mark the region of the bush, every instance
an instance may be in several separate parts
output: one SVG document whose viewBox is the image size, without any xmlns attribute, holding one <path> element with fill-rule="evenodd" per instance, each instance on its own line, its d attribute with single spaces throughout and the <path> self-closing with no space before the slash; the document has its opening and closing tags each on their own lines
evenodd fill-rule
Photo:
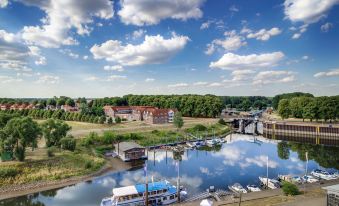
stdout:
<svg viewBox="0 0 339 206">
<path fill-rule="evenodd" d="M 63 138 L 60 140 L 61 148 L 66 150 L 73 151 L 74 151 L 76 146 L 76 142 L 74 138 L 72 137 L 74 136 L 69 135 L 68 136 Z"/>
<path fill-rule="evenodd" d="M 222 125 L 226 125 L 226 121 L 225 123 L 224 118 L 223 120 L 222 118 L 218 120 L 218 123 Z"/>
<path fill-rule="evenodd" d="M 193 129 L 195 131 L 206 131 L 207 130 L 207 126 L 206 128 L 205 126 L 201 124 L 198 124 L 194 126 Z"/>
<path fill-rule="evenodd" d="M 85 165 L 85 169 L 89 169 L 93 167 L 93 165 L 91 161 L 86 161 Z"/>
<path fill-rule="evenodd" d="M 18 173 L 19 175 L 19 171 L 15 168 L 9 168 L 3 167 L 5 168 L 0 168 L 0 178 L 6 178 L 15 177 Z"/>
<path fill-rule="evenodd" d="M 105 144 L 112 144 L 116 139 L 116 135 L 111 131 L 105 131 L 100 141 Z"/>
<path fill-rule="evenodd" d="M 285 182 L 287 181 L 283 182 L 283 184 L 282 189 L 285 195 L 293 195 L 291 196 L 297 195 L 299 194 L 299 190 L 297 186 L 296 185 L 289 182 Z"/>
<path fill-rule="evenodd" d="M 54 149 L 52 148 L 48 148 L 47 151 L 47 156 L 49 157 L 53 157 L 54 155 Z"/>
<path fill-rule="evenodd" d="M 19 147 L 15 149 L 14 154 L 17 160 L 22 161 L 24 161 L 25 157 L 25 148 Z"/>
<path fill-rule="evenodd" d="M 120 121 L 122 121 L 120 117 L 119 116 L 115 118 L 115 123 L 119 123 L 118 124 L 122 122 Z"/>
</svg>

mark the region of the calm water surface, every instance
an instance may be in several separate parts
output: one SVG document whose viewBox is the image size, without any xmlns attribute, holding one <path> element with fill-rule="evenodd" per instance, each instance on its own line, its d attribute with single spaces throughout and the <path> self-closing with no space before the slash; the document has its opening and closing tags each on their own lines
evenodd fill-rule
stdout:
<svg viewBox="0 0 339 206">
<path fill-rule="evenodd" d="M 269 176 L 273 178 L 280 174 L 303 174 L 305 171 L 305 151 L 308 151 L 310 160 L 308 166 L 308 171 L 317 168 L 325 168 L 329 170 L 334 170 L 339 169 L 339 147 L 328 147 L 316 145 L 304 145 L 299 143 L 285 142 L 266 139 L 262 137 L 256 137 L 245 135 L 233 135 L 227 136 L 227 142 L 221 146 L 213 148 L 207 148 L 200 150 L 186 150 L 184 154 L 174 154 L 170 152 L 163 151 L 149 152 L 148 169 L 150 178 L 152 175 L 154 180 L 166 179 L 175 184 L 177 175 L 175 164 L 176 160 L 180 160 L 180 172 L 181 184 L 186 187 L 190 195 L 193 195 L 206 190 L 211 185 L 221 189 L 226 189 L 228 185 L 238 182 L 244 186 L 248 184 L 259 184 L 258 176 L 266 176 L 266 156 L 269 156 Z M 110 196 L 114 187 L 133 185 L 144 181 L 144 174 L 142 166 L 128 171 L 114 172 L 96 178 L 89 182 L 85 182 L 59 189 L 42 192 L 31 195 L 15 198 L 0 202 L 0 205 L 13 206 L 21 205 L 36 206 L 59 206 L 63 205 L 80 206 L 91 206 L 100 205 L 100 202 L 103 197 Z"/>
</svg>

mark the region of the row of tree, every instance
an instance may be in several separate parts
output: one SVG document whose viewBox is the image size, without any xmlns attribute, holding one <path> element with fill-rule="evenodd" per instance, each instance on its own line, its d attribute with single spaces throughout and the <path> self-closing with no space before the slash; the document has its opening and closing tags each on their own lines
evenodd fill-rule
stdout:
<svg viewBox="0 0 339 206">
<path fill-rule="evenodd" d="M 280 100 L 285 99 L 291 99 L 295 97 L 302 97 L 300 96 L 309 97 L 314 97 L 313 95 L 309 93 L 298 92 L 294 92 L 292 93 L 285 93 L 274 96 L 272 100 L 272 106 L 275 110 L 279 108 L 278 107 Z"/>
<path fill-rule="evenodd" d="M 31 147 L 33 151 L 37 146 L 38 139 L 44 137 L 46 141 L 46 146 L 51 147 L 53 146 L 74 151 L 75 147 L 75 139 L 70 135 L 66 136 L 71 127 L 64 122 L 60 120 L 49 119 L 40 125 L 30 117 L 23 117 L 16 114 L 12 114 L 0 113 L 0 154 L 8 153 L 16 159 L 22 162 L 25 158 L 25 152 L 27 147 Z"/>
<path fill-rule="evenodd" d="M 263 109 L 270 105 L 271 105 L 271 98 L 262 96 L 222 96 L 220 97 L 225 107 L 230 108 L 237 108 L 237 110 L 244 111 L 248 111 L 251 109 Z"/>
<path fill-rule="evenodd" d="M 93 123 L 104 124 L 107 120 L 108 124 L 113 122 L 112 118 L 107 118 L 103 115 L 100 116 L 88 114 L 85 114 L 77 112 L 64 112 L 66 111 L 60 109 L 56 110 L 55 110 L 34 109 L 30 110 L 5 110 L 0 112 L 0 113 L 11 114 L 15 114 L 18 116 L 28 116 L 34 119 L 47 119 L 51 118 L 56 119 L 68 121 L 77 121 Z"/>
<path fill-rule="evenodd" d="M 334 120 L 339 119 L 339 96 L 325 97 L 327 96 L 321 97 L 317 97 L 302 96 L 298 97 L 294 97 L 289 99 L 281 99 L 278 104 L 278 112 L 280 116 L 284 119 L 291 117 L 298 118 L 314 120 L 319 120 L 321 119 L 326 121 L 329 120 Z"/>
</svg>

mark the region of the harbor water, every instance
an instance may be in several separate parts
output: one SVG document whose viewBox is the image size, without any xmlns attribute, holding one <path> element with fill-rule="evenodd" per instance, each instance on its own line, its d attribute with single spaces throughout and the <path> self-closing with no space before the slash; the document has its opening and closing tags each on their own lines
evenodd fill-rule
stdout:
<svg viewBox="0 0 339 206">
<path fill-rule="evenodd" d="M 237 182 L 245 186 L 248 184 L 259 184 L 258 176 L 266 176 L 266 171 L 267 155 L 269 158 L 269 177 L 274 178 L 281 174 L 285 174 L 304 175 L 306 167 L 306 160 L 305 153 L 308 152 L 308 171 L 318 168 L 325 169 L 329 171 L 337 171 L 339 168 L 339 147 L 306 144 L 276 140 L 266 139 L 260 136 L 256 136 L 232 134 L 226 137 L 226 142 L 221 145 L 212 147 L 204 147 L 197 150 L 188 149 L 181 153 L 173 153 L 172 151 L 158 150 L 148 152 L 148 170 L 149 180 L 167 180 L 174 184 L 176 183 L 177 174 L 177 170 L 175 162 L 179 160 L 180 174 L 180 183 L 187 189 L 189 196 L 197 194 L 207 190 L 209 186 L 213 186 L 217 189 L 222 189 L 226 190 L 228 186 Z M 127 171 L 112 172 L 96 178 L 91 181 L 79 183 L 72 186 L 42 192 L 6 200 L 0 201 L 0 205 L 13 206 L 25 205 L 28 206 L 58 206 L 62 205 L 83 206 L 93 206 L 100 205 L 101 199 L 111 195 L 114 187 L 126 186 L 145 182 L 144 173 L 142 165 Z"/>
</svg>

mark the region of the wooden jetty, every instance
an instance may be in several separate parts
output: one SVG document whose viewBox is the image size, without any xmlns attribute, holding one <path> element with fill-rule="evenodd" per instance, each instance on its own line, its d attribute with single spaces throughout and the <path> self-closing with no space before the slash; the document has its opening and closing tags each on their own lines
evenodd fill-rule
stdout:
<svg viewBox="0 0 339 206">
<path fill-rule="evenodd" d="M 208 192 L 210 191 L 203 192 L 185 200 L 182 202 L 190 202 L 205 199 L 209 198 L 213 198 L 217 201 L 221 201 L 222 199 L 226 197 L 231 197 L 232 199 L 235 194 L 232 192 L 224 190 L 219 189 L 214 192 Z"/>
</svg>

